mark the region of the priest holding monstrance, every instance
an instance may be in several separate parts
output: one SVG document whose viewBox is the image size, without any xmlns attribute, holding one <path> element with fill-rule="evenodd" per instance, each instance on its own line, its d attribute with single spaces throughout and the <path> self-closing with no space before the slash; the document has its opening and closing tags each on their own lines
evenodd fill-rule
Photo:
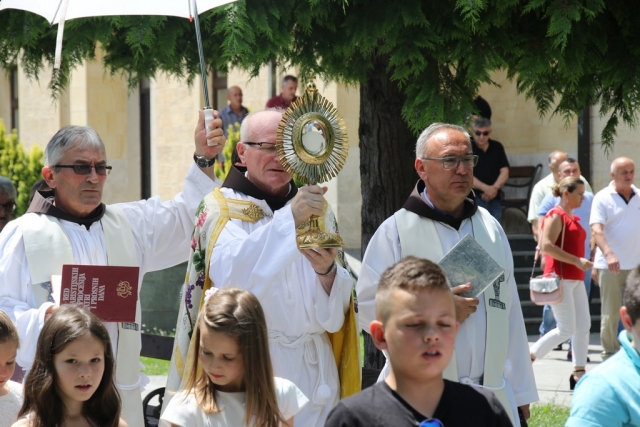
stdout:
<svg viewBox="0 0 640 427">
<path fill-rule="evenodd" d="M 165 403 L 189 375 L 187 360 L 197 356 L 190 353 L 191 332 L 206 291 L 211 288 L 239 287 L 254 293 L 262 304 L 267 322 L 274 375 L 293 381 L 310 401 L 294 418 L 295 426 L 322 426 L 330 410 L 345 393 L 354 393 L 359 387 L 359 375 L 356 328 L 353 310 L 353 280 L 341 263 L 341 250 L 336 221 L 323 196 L 327 188 L 309 184 L 298 189 L 292 179 L 292 172 L 307 182 L 321 182 L 324 175 L 313 172 L 340 169 L 330 166 L 331 162 L 344 162 L 347 150 L 344 126 L 336 125 L 314 86 L 310 85 L 307 93 L 293 104 L 284 114 L 273 110 L 257 112 L 246 117 L 242 124 L 237 150 L 247 172 L 232 167 L 222 186 L 205 197 L 197 213 L 198 217 L 179 317 Z M 354 363 L 343 370 L 340 361 L 345 342 L 353 344 Z M 349 383 L 347 370 L 353 374 Z"/>
</svg>

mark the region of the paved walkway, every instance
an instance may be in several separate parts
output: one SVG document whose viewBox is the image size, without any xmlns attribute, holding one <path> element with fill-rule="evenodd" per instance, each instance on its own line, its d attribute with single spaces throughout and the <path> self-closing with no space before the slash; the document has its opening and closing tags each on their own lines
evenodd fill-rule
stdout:
<svg viewBox="0 0 640 427">
<path fill-rule="evenodd" d="M 569 377 L 573 370 L 572 363 L 566 359 L 568 347 L 568 344 L 563 344 L 563 351 L 551 351 L 548 355 L 541 359 L 536 360 L 533 365 L 536 382 L 540 400 L 537 404 L 543 404 L 552 403 L 557 405 L 570 406 L 572 393 L 569 389 Z M 598 365 L 602 360 L 600 354 L 602 350 L 600 343 L 600 338 L 598 333 L 593 333 L 590 335 L 589 356 L 591 362 L 587 364 L 586 370 L 588 371 Z M 538 336 L 528 336 L 530 347 L 538 338 Z"/>
</svg>

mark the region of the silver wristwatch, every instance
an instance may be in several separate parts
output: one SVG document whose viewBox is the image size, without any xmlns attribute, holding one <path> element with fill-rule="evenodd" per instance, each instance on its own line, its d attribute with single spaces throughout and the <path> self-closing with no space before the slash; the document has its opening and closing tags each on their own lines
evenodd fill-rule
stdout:
<svg viewBox="0 0 640 427">
<path fill-rule="evenodd" d="M 204 156 L 202 156 L 194 154 L 193 158 L 198 167 L 203 168 L 207 168 L 212 166 L 215 162 L 215 157 L 211 159 L 208 159 Z"/>
</svg>

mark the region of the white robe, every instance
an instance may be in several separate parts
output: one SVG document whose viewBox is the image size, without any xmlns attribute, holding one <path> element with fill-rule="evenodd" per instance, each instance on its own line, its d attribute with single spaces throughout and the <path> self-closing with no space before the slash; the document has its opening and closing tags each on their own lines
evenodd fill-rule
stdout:
<svg viewBox="0 0 640 427">
<path fill-rule="evenodd" d="M 183 191 L 172 200 L 163 203 L 159 196 L 136 202 L 116 204 L 125 214 L 131 225 L 140 272 L 139 284 L 146 272 L 167 268 L 187 260 L 196 209 L 204 196 L 220 183 L 213 181 L 193 164 L 187 175 Z M 31 367 L 34 359 L 38 336 L 43 325 L 45 311 L 53 303 L 45 303 L 36 307 L 25 251 L 22 228 L 30 225 L 18 219 L 9 223 L 0 234 L 0 309 L 8 313 L 18 327 L 21 343 L 16 360 L 19 365 L 28 371 Z M 99 221 L 92 224 L 88 230 L 83 226 L 63 220 L 61 224 L 69 237 L 75 262 L 79 264 L 108 265 L 104 232 Z M 109 333 L 115 354 L 117 354 L 117 323 L 106 322 L 105 326 Z M 139 360 L 127 362 L 139 364 Z M 141 384 L 146 377 L 141 375 Z"/>
<path fill-rule="evenodd" d="M 506 235 L 500 226 L 500 231 L 507 263 L 507 282 L 511 289 L 511 301 L 506 304 L 509 314 L 509 329 L 506 371 L 505 376 L 508 387 L 512 388 L 516 407 L 538 401 L 538 396 L 529 354 L 527 337 L 513 272 L 513 259 Z M 402 259 L 401 249 L 395 217 L 391 215 L 378 229 L 370 241 L 365 254 L 356 288 L 358 297 L 360 327 L 368 333 L 370 322 L 376 319 L 375 308 L 375 295 L 380 276 L 390 266 Z M 460 326 L 456 340 L 457 370 L 460 378 L 467 377 L 477 384 L 481 379 L 484 371 L 485 357 L 486 313 L 484 298 L 479 298 L 479 304 L 476 312 L 463 322 Z M 458 230 L 445 224 L 435 221 L 436 230 L 443 246 L 443 253 L 447 253 L 453 246 L 467 234 L 473 235 L 473 231 L 471 219 L 465 219 Z"/>
<path fill-rule="evenodd" d="M 215 244 L 210 263 L 210 278 L 216 288 L 239 287 L 254 293 L 260 301 L 264 310 L 270 337 L 270 350 L 275 376 L 285 378 L 297 385 L 310 401 L 294 418 L 295 426 L 323 426 L 328 413 L 339 400 L 339 382 L 335 360 L 325 331 L 336 332 L 341 328 L 350 299 L 353 283 L 351 276 L 344 268 L 338 267 L 335 280 L 330 295 L 326 293 L 310 264 L 297 248 L 295 224 L 289 204 L 274 213 L 265 202 L 227 188 L 221 188 L 224 197 L 250 201 L 262 208 L 267 216 L 254 223 L 230 219 Z M 324 379 L 331 392 L 330 398 L 323 403 L 316 392 L 320 375 L 318 364 L 322 365 Z M 296 346 L 290 343 L 307 335 L 306 344 Z"/>
</svg>

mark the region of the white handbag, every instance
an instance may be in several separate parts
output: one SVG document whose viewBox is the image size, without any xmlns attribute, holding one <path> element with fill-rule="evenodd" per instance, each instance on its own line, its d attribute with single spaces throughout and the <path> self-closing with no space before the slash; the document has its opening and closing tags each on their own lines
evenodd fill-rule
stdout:
<svg viewBox="0 0 640 427">
<path fill-rule="evenodd" d="M 540 250 L 536 250 L 534 260 L 529 286 L 530 290 L 530 299 L 537 305 L 552 305 L 561 302 L 563 297 L 562 288 L 562 277 L 555 274 L 555 271 L 545 275 L 534 277 L 533 276 Z M 563 249 L 565 229 L 564 219 L 563 221 L 561 247 Z M 562 273 L 562 261 L 560 264 Z"/>
</svg>

